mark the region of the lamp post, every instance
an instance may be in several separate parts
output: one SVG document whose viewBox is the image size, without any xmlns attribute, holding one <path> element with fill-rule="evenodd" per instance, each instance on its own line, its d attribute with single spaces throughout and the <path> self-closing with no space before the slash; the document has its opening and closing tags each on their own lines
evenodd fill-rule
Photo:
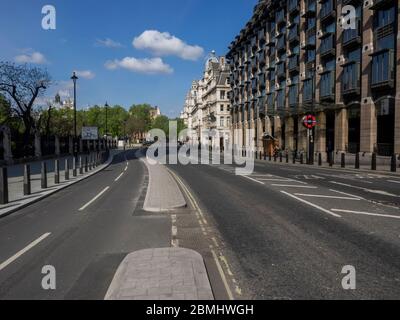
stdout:
<svg viewBox="0 0 400 320">
<path fill-rule="evenodd" d="M 76 160 L 77 158 L 78 153 L 77 136 L 77 128 L 76 109 L 76 83 L 78 79 L 75 72 L 73 72 L 73 74 L 71 78 L 73 80 L 74 86 L 74 156 Z"/>
<path fill-rule="evenodd" d="M 106 140 L 106 150 L 108 150 L 108 108 L 109 106 L 107 102 L 106 101 L 105 107 L 106 117 L 105 121 L 106 119 L 106 126 L 105 130 Z"/>
</svg>

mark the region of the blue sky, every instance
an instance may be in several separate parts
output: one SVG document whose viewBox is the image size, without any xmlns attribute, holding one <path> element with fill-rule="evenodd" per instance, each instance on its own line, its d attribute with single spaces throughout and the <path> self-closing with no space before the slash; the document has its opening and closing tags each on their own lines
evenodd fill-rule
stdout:
<svg viewBox="0 0 400 320">
<path fill-rule="evenodd" d="M 178 115 L 184 102 L 184 97 L 193 80 L 201 77 L 206 56 L 212 49 L 220 55 L 227 53 L 227 47 L 251 16 L 256 0 L 116 0 L 112 1 L 86 0 L 53 0 L 47 1 L 29 0 L 0 0 L 2 13 L 0 21 L 0 60 L 17 61 L 29 61 L 48 69 L 55 83 L 47 94 L 52 94 L 59 91 L 67 95 L 71 85 L 70 77 L 73 70 L 79 71 L 78 106 L 80 108 L 95 104 L 104 104 L 106 100 L 111 104 L 118 104 L 128 107 L 133 104 L 145 102 L 160 106 L 162 113 L 172 117 Z M 49 4 L 56 8 L 56 30 L 43 30 L 41 24 L 43 16 L 42 7 Z M 132 41 L 138 37 L 134 46 Z"/>
</svg>

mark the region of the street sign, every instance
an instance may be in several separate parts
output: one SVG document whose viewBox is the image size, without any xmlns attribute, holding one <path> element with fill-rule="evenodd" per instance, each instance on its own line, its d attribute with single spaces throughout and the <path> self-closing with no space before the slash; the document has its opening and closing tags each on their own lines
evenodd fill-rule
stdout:
<svg viewBox="0 0 400 320">
<path fill-rule="evenodd" d="M 306 128 L 311 130 L 312 129 L 317 125 L 317 121 L 315 116 L 311 114 L 307 114 L 303 119 L 303 124 Z"/>
<path fill-rule="evenodd" d="M 98 138 L 98 128 L 96 127 L 82 127 L 82 140 L 97 140 Z"/>
</svg>

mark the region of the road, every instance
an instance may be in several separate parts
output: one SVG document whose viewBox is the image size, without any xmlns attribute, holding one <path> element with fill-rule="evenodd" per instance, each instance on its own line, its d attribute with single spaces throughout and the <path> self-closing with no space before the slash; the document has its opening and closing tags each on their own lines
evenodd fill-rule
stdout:
<svg viewBox="0 0 400 320">
<path fill-rule="evenodd" d="M 136 149 L 117 154 L 108 168 L 89 178 L 0 220 L 0 299 L 103 299 L 118 266 L 126 254 L 143 248 L 171 247 L 171 228 L 175 244 L 197 250 L 203 255 L 216 298 L 259 299 L 400 299 L 400 176 L 384 175 L 260 161 L 256 161 L 255 170 L 250 176 L 236 176 L 234 167 L 229 165 L 168 165 L 188 201 L 188 207 L 170 214 L 146 213 L 142 210 L 148 180 L 146 167 L 136 156 Z M 43 290 L 41 283 L 43 276 L 42 267 L 50 264 L 56 268 L 57 290 Z M 353 266 L 356 271 L 356 290 L 343 290 L 342 283 L 344 266 Z"/>
<path fill-rule="evenodd" d="M 110 166 L 105 170 L 44 200 L 0 220 L 0 299 L 103 299 L 117 267 L 128 252 L 151 247 L 165 247 L 170 245 L 170 219 L 164 216 L 145 214 L 140 210 L 145 185 L 146 169 L 141 161 L 135 158 L 135 150 L 130 150 L 116 156 Z M 41 272 L 44 265 L 53 265 L 56 270 L 56 290 L 42 290 L 41 281 L 44 276 Z"/>
<path fill-rule="evenodd" d="M 400 299 L 400 177 L 345 171 L 338 169 L 321 169 L 314 167 L 290 165 L 256 161 L 254 174 L 247 176 L 236 176 L 232 165 L 184 165 L 169 166 L 173 171 L 182 178 L 209 217 L 213 220 L 225 246 L 224 250 L 233 272 L 247 297 L 256 299 Z M 356 269 L 356 290 L 344 290 L 342 286 L 342 267 L 351 265 Z"/>
</svg>

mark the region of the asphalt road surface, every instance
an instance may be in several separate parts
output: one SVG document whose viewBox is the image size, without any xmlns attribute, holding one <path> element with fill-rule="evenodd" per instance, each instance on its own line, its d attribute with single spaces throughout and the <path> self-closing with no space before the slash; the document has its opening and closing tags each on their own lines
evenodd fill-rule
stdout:
<svg viewBox="0 0 400 320">
<path fill-rule="evenodd" d="M 272 163 L 257 160 L 254 173 L 249 176 L 237 176 L 232 165 L 182 165 L 170 166 L 186 183 L 208 215 L 212 217 L 226 245 L 227 256 L 235 276 L 246 295 L 254 299 L 400 299 L 400 177 L 396 176 L 344 171 L 340 169 L 321 169 L 314 167 Z M 344 266 L 354 266 L 356 273 L 356 290 L 344 290 L 342 284 Z"/>
<path fill-rule="evenodd" d="M 145 248 L 170 246 L 170 219 L 160 215 L 144 214 L 140 209 L 145 185 L 144 180 L 147 173 L 143 163 L 134 157 L 136 151 L 130 150 L 116 156 L 110 166 L 101 172 L 48 198 L 0 220 L 0 299 L 103 299 L 117 267 L 127 253 Z M 54 266 L 56 271 L 56 290 L 44 290 L 41 284 L 43 276 L 42 269 L 45 265 Z"/>
</svg>

